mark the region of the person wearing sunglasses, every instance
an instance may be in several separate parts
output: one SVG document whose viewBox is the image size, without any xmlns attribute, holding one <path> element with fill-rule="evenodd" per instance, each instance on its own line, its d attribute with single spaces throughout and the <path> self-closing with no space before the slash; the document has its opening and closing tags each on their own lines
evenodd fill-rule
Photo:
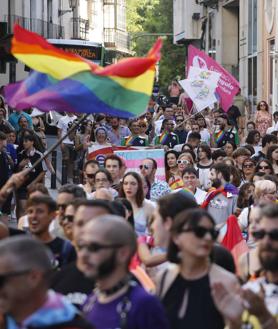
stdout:
<svg viewBox="0 0 278 329">
<path fill-rule="evenodd" d="M 81 187 L 82 187 L 86 193 L 86 198 L 88 199 L 92 199 L 92 192 L 94 191 L 95 187 L 95 174 L 99 169 L 99 164 L 97 160 L 89 160 L 84 164 L 83 171 L 84 183 L 82 184 L 77 185 Z"/>
<path fill-rule="evenodd" d="M 176 125 L 176 129 L 175 127 L 174 133 L 178 136 L 179 140 L 179 143 L 184 144 L 186 141 L 188 132 L 185 129 L 185 125 L 184 121 L 185 121 L 184 117 L 181 115 L 177 115 L 175 119 Z"/>
<path fill-rule="evenodd" d="M 258 246 L 258 254 L 261 266 L 262 273 L 260 277 L 246 283 L 241 291 L 240 295 L 236 298 L 229 293 L 231 293 L 224 284 L 219 283 L 214 289 L 214 299 L 220 310 L 227 320 L 235 324 L 232 328 L 234 329 L 247 328 L 278 329 L 278 323 L 278 271 L 278 205 L 270 205 L 262 209 L 262 217 L 258 229 L 252 233 L 253 237 L 257 240 Z M 238 310 L 235 312 L 229 312 L 232 310 Z"/>
<path fill-rule="evenodd" d="M 150 199 L 151 201 L 155 201 L 161 197 L 162 196 L 167 194 L 171 192 L 169 185 L 164 181 L 161 181 L 155 178 L 155 177 L 157 170 L 157 163 L 155 159 L 151 158 L 147 158 L 145 159 L 144 159 L 139 167 L 141 175 L 146 178 L 147 178 L 150 184 L 151 184 L 150 193 Z"/>
<path fill-rule="evenodd" d="M 65 266 L 58 271 L 56 271 L 53 277 L 51 288 L 65 296 L 73 304 L 80 309 L 87 299 L 89 294 L 91 293 L 95 286 L 95 282 L 93 280 L 89 279 L 81 272 L 78 259 Z M 115 211 L 112 207 L 111 203 L 103 200 L 93 200 L 79 199 L 67 206 L 66 211 L 66 217 L 65 222 L 67 223 L 71 222 L 72 226 L 72 232 L 73 244 L 75 247 L 83 235 L 83 231 L 84 227 L 90 220 L 94 220 L 97 216 L 111 214 L 115 214 Z"/>
<path fill-rule="evenodd" d="M 224 282 L 226 287 L 231 291 L 235 291 L 238 287 L 238 283 L 235 276 L 214 263 L 210 257 L 212 252 L 214 243 L 217 239 L 218 233 L 215 229 L 215 224 L 213 218 L 205 211 L 201 209 L 191 209 L 179 213 L 174 219 L 171 230 L 171 237 L 167 255 L 169 261 L 175 264 L 161 275 L 161 280 L 158 286 L 158 292 L 166 311 L 172 329 L 185 327 L 189 329 L 201 328 L 212 329 L 223 329 L 226 322 L 216 307 L 211 292 L 211 285 L 217 282 Z"/>
<path fill-rule="evenodd" d="M 81 270 L 87 278 L 95 281 L 97 289 L 94 290 L 87 300 L 83 308 L 83 312 L 87 320 L 94 326 L 99 329 L 110 328 L 125 328 L 134 329 L 138 328 L 151 329 L 155 328 L 164 329 L 169 328 L 167 320 L 161 305 L 156 296 L 151 295 L 132 279 L 128 269 L 130 262 L 136 251 L 137 247 L 136 237 L 132 228 L 123 217 L 107 215 L 98 217 L 88 223 L 84 228 L 83 234 L 81 239 L 78 243 L 78 259 Z"/>
<path fill-rule="evenodd" d="M 241 185 L 245 183 L 253 182 L 252 181 L 252 179 L 256 171 L 255 170 L 256 164 L 254 160 L 249 158 L 244 160 L 242 165 L 241 180 Z"/>
<path fill-rule="evenodd" d="M 0 313 L 3 317 L 3 327 L 8 329 L 11 328 L 18 328 L 20 324 L 26 328 L 37 328 L 37 329 L 49 327 L 54 328 L 81 328 L 87 329 L 92 328 L 88 322 L 84 320 L 80 313 L 72 304 L 53 291 L 49 290 L 50 282 L 50 277 L 53 269 L 51 256 L 48 249 L 40 241 L 27 236 L 19 236 L 6 239 L 0 242 Z"/>
<path fill-rule="evenodd" d="M 272 165 L 270 161 L 266 159 L 262 159 L 264 160 L 260 160 L 257 164 L 256 168 L 255 169 L 256 172 L 263 172 L 265 174 L 269 175 L 273 175 L 274 173 L 274 171 Z"/>
</svg>

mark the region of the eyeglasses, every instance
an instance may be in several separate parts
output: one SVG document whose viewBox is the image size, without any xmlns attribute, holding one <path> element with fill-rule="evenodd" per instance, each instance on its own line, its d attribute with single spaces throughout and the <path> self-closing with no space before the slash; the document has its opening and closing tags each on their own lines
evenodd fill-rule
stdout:
<svg viewBox="0 0 278 329">
<path fill-rule="evenodd" d="M 104 178 L 100 179 L 96 179 L 95 182 L 98 183 L 103 183 L 108 181 L 108 179 L 107 178 Z"/>
<path fill-rule="evenodd" d="M 0 288 L 4 287 L 3 286 L 9 278 L 22 275 L 26 274 L 32 271 L 30 270 L 24 270 L 20 271 L 14 272 L 9 272 L 4 274 L 0 274 Z"/>
<path fill-rule="evenodd" d="M 66 215 L 63 217 L 63 221 L 67 221 L 66 220 L 69 222 L 73 222 L 74 220 L 74 216 L 72 215 Z"/>
<path fill-rule="evenodd" d="M 275 230 L 272 230 L 268 232 L 267 232 L 264 230 L 260 230 L 252 232 L 253 237 L 258 240 L 260 240 L 262 239 L 267 235 L 271 240 L 278 241 L 278 229 L 273 229 Z"/>
<path fill-rule="evenodd" d="M 252 168 L 256 166 L 252 163 L 248 164 L 246 164 L 242 167 L 245 168 Z"/>
<path fill-rule="evenodd" d="M 145 125 L 139 125 L 139 128 L 147 128 L 147 126 Z"/>
<path fill-rule="evenodd" d="M 78 250 L 80 251 L 84 249 L 85 249 L 89 252 L 90 252 L 94 253 L 99 251 L 103 249 L 108 249 L 119 248 L 123 246 L 122 244 L 116 244 L 106 245 L 95 242 L 92 242 L 88 244 L 81 244 L 81 243 L 77 245 Z"/>
<path fill-rule="evenodd" d="M 213 228 L 209 229 L 206 228 L 201 226 L 197 226 L 197 227 L 185 229 L 182 229 L 180 233 L 194 232 L 192 233 L 194 233 L 196 237 L 200 238 L 204 238 L 207 233 L 209 233 L 210 234 L 212 239 L 215 240 L 217 239 L 219 232 Z"/>
<path fill-rule="evenodd" d="M 176 123 L 181 123 L 185 120 L 176 120 Z"/>
<path fill-rule="evenodd" d="M 144 168 L 146 170 L 147 170 L 151 168 L 147 165 L 139 165 L 139 169 L 142 170 Z"/>
<path fill-rule="evenodd" d="M 177 164 L 190 164 L 190 161 L 186 160 L 179 160 L 178 159 Z"/>
<path fill-rule="evenodd" d="M 95 174 L 90 174 L 86 173 L 86 177 L 92 179 L 95 177 Z"/>
<path fill-rule="evenodd" d="M 260 166 L 257 168 L 262 169 L 270 169 L 270 167 L 268 166 Z"/>
</svg>

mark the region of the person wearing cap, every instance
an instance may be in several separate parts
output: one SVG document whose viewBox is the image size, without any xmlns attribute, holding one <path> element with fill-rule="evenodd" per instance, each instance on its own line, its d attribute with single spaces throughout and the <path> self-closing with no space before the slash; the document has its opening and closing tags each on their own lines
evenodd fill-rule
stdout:
<svg viewBox="0 0 278 329">
<path fill-rule="evenodd" d="M 28 177 L 24 183 L 17 191 L 17 219 L 24 215 L 24 210 L 27 199 L 27 188 L 31 185 L 36 183 L 43 182 L 46 170 L 43 166 L 43 162 L 41 162 L 28 173 Z M 42 157 L 42 153 L 41 153 L 34 147 L 35 137 L 31 135 L 25 135 L 23 138 L 23 149 L 18 155 L 18 164 L 15 171 L 20 171 L 24 169 L 31 169 L 34 163 Z"/>
<path fill-rule="evenodd" d="M 34 108 L 30 116 L 31 116 L 34 129 L 34 130 L 36 134 L 41 140 L 44 146 L 47 147 L 46 140 L 45 131 L 45 127 L 42 119 L 41 116 L 45 113 L 40 111 L 36 108 Z"/>
<path fill-rule="evenodd" d="M 29 129 L 33 129 L 33 125 L 31 116 L 25 112 L 24 111 L 15 109 L 15 111 L 10 115 L 8 120 L 9 122 L 17 132 L 20 128 L 19 123 L 19 119 L 22 115 L 23 116 L 27 119 L 28 123 L 28 127 Z"/>
</svg>

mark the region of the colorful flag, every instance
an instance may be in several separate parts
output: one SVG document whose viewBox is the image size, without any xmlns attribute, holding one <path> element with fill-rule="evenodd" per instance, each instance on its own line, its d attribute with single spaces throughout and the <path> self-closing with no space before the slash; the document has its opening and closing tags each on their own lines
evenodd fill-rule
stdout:
<svg viewBox="0 0 278 329">
<path fill-rule="evenodd" d="M 214 105 L 217 101 L 215 95 L 215 91 L 217 87 L 220 76 L 220 74 L 215 72 L 200 68 L 191 66 L 189 72 L 187 79 L 180 81 L 179 82 L 187 94 L 193 102 L 197 111 L 201 111 L 206 108 Z"/>
<path fill-rule="evenodd" d="M 212 58 L 202 51 L 198 49 L 191 45 L 190 44 L 188 51 L 188 68 L 191 66 L 198 67 L 203 69 L 212 71 L 220 73 L 221 75 L 216 91 L 220 97 L 220 104 L 223 110 L 227 112 L 230 107 L 233 103 L 234 96 L 238 93 L 240 86 L 238 81 L 226 70 Z"/>
<path fill-rule="evenodd" d="M 247 252 L 249 250 L 246 242 L 243 237 L 239 227 L 237 217 L 234 215 L 230 215 L 227 220 L 227 230 L 225 235 L 222 241 L 221 240 L 221 244 L 229 250 L 232 254 L 237 268 L 238 268 L 238 263 L 240 256 Z"/>
<path fill-rule="evenodd" d="M 145 58 L 130 58 L 124 59 L 117 63 L 103 68 L 77 55 L 66 52 L 53 46 L 40 36 L 24 29 L 15 24 L 11 53 L 19 60 L 34 70 L 25 80 L 5 87 L 5 94 L 7 102 L 12 108 L 23 109 L 30 107 L 36 107 L 43 111 L 61 111 L 85 113 L 104 113 L 125 118 L 140 116 L 145 110 L 152 92 L 155 73 L 155 64 L 160 59 L 161 39 L 158 40 Z"/>
</svg>

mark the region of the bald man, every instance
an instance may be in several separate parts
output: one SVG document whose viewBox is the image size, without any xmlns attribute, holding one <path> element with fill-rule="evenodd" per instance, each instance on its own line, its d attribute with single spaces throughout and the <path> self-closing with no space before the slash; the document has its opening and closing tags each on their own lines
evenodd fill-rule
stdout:
<svg viewBox="0 0 278 329">
<path fill-rule="evenodd" d="M 52 288 L 56 291 L 66 296 L 66 298 L 78 308 L 82 307 L 95 285 L 94 281 L 84 276 L 84 275 L 80 270 L 79 260 L 66 266 L 56 273 L 53 279 Z M 75 210 L 73 225 L 73 236 L 75 246 L 82 236 L 84 227 L 89 221 L 100 215 L 113 214 L 114 210 L 109 202 L 104 200 L 91 200 L 81 199 L 74 204 Z"/>
<path fill-rule="evenodd" d="M 137 248 L 136 237 L 134 231 L 130 225 L 124 218 L 112 215 L 104 215 L 96 218 L 85 225 L 82 236 L 77 245 L 78 255 L 78 260 L 81 271 L 89 278 L 96 281 L 97 288 L 88 299 L 83 308 L 84 315 L 91 323 L 99 329 L 112 328 L 127 328 L 131 329 L 140 328 L 149 329 L 158 328 L 162 329 L 169 328 L 167 320 L 163 309 L 160 303 L 156 297 L 148 293 L 138 284 L 131 279 L 128 269 L 129 264 Z"/>
<path fill-rule="evenodd" d="M 51 326 L 56 329 L 68 327 L 69 328 L 93 328 L 79 314 L 76 308 L 52 291 L 48 291 L 50 274 L 52 267 L 50 252 L 42 242 L 27 236 L 19 236 L 1 240 L 0 245 L 0 314 L 4 314 L 5 326 L 7 329 L 20 327 L 29 328 L 33 327 L 37 329 Z"/>
</svg>

